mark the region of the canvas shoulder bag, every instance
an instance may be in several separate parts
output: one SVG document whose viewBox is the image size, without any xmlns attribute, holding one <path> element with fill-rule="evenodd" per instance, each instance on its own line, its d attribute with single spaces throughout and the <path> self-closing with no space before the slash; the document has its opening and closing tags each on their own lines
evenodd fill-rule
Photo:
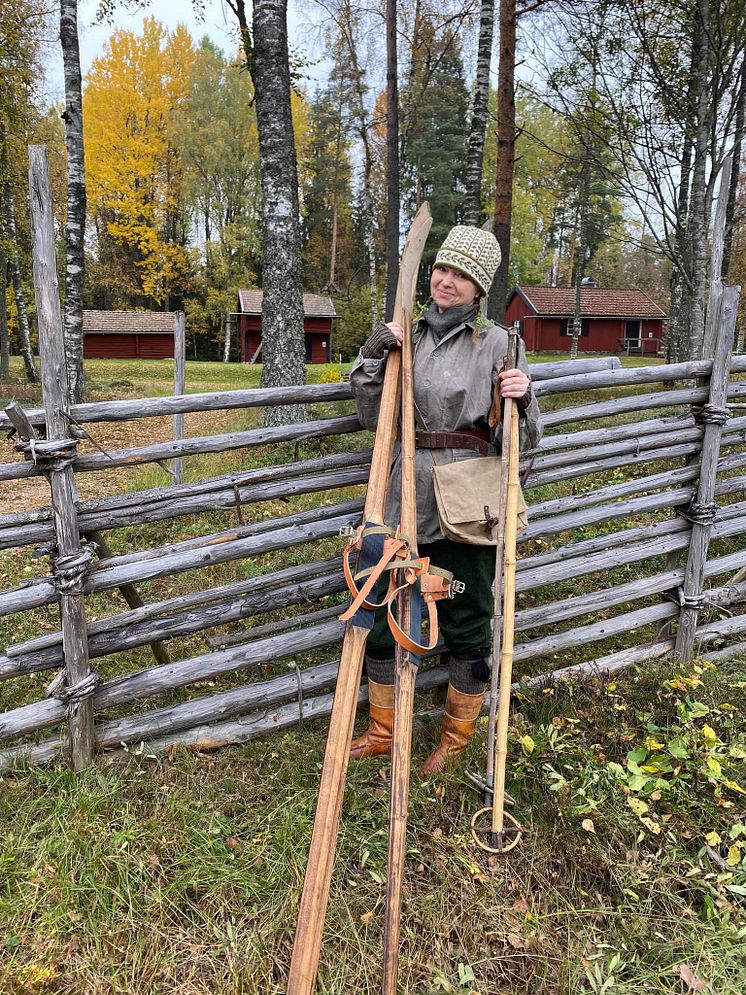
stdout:
<svg viewBox="0 0 746 995">
<path fill-rule="evenodd" d="M 433 483 L 440 524 L 444 537 L 454 541 L 477 545 L 497 545 L 497 528 L 486 520 L 485 508 L 489 508 L 489 517 L 497 520 L 501 473 L 501 458 L 488 456 L 462 460 L 450 463 L 439 463 L 434 450 Z M 526 504 L 521 490 L 518 505 L 518 531 L 525 529 L 528 523 Z"/>
</svg>

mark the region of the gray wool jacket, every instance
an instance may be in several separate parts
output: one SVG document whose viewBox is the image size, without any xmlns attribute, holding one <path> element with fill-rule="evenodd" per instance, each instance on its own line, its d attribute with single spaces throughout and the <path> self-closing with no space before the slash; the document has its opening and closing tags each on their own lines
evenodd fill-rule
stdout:
<svg viewBox="0 0 746 995">
<path fill-rule="evenodd" d="M 508 335 L 506 329 L 497 325 L 480 326 L 475 339 L 472 325 L 463 323 L 450 330 L 438 341 L 424 322 L 417 322 L 413 327 L 414 365 L 414 389 L 418 427 L 430 432 L 454 432 L 466 429 L 488 429 L 488 415 L 492 402 L 493 388 L 507 352 Z M 416 482 L 419 543 L 429 543 L 443 538 L 439 522 L 432 478 L 433 454 L 437 453 L 438 464 L 481 458 L 474 450 L 452 449 L 418 449 L 416 453 Z M 350 381 L 361 425 L 370 430 L 376 429 L 386 359 L 367 359 L 359 354 L 351 370 Z M 521 451 L 535 447 L 541 438 L 539 406 L 532 393 L 529 403 L 521 412 Z M 400 518 L 401 459 L 398 448 L 391 471 L 385 517 L 387 526 L 396 527 Z M 519 345 L 518 367 L 529 373 L 522 341 Z M 499 449 L 499 431 L 493 440 Z"/>
</svg>

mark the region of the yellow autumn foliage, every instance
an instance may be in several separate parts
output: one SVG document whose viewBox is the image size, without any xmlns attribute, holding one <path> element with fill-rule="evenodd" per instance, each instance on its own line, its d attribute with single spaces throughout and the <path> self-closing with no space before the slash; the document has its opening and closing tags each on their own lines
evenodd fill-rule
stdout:
<svg viewBox="0 0 746 995">
<path fill-rule="evenodd" d="M 134 257 L 142 294 L 161 304 L 167 298 L 171 286 L 187 268 L 188 257 L 183 238 L 174 237 L 181 220 L 183 171 L 173 140 L 172 120 L 186 93 L 190 70 L 196 56 L 190 35 L 182 25 L 170 33 L 154 18 L 145 19 L 142 36 L 123 30 L 114 31 L 102 56 L 95 60 L 85 82 L 83 104 L 88 204 L 99 238 L 102 232 L 127 246 Z"/>
</svg>

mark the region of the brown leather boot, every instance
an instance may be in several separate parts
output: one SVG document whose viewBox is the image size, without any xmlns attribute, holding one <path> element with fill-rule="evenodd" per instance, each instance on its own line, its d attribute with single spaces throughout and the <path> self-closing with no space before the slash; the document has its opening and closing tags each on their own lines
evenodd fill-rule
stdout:
<svg viewBox="0 0 746 995">
<path fill-rule="evenodd" d="M 357 759 L 368 756 L 389 755 L 391 750 L 394 710 L 394 684 L 388 685 L 379 684 L 369 679 L 368 685 L 369 701 L 369 725 L 367 730 L 350 744 L 350 759 Z"/>
<path fill-rule="evenodd" d="M 439 745 L 425 762 L 420 771 L 423 776 L 440 773 L 450 758 L 461 752 L 467 747 L 474 735 L 477 719 L 480 713 L 484 699 L 483 693 L 472 695 L 462 693 L 449 684 L 447 695 Z"/>
</svg>

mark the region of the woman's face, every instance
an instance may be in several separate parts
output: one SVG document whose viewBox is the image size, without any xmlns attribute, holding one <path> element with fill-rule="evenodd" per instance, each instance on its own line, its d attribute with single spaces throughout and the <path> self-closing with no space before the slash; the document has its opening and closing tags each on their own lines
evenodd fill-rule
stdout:
<svg viewBox="0 0 746 995">
<path fill-rule="evenodd" d="M 471 303 L 478 295 L 480 291 L 476 284 L 468 277 L 456 270 L 446 265 L 438 264 L 433 268 L 430 284 L 431 297 L 440 311 Z"/>
</svg>

